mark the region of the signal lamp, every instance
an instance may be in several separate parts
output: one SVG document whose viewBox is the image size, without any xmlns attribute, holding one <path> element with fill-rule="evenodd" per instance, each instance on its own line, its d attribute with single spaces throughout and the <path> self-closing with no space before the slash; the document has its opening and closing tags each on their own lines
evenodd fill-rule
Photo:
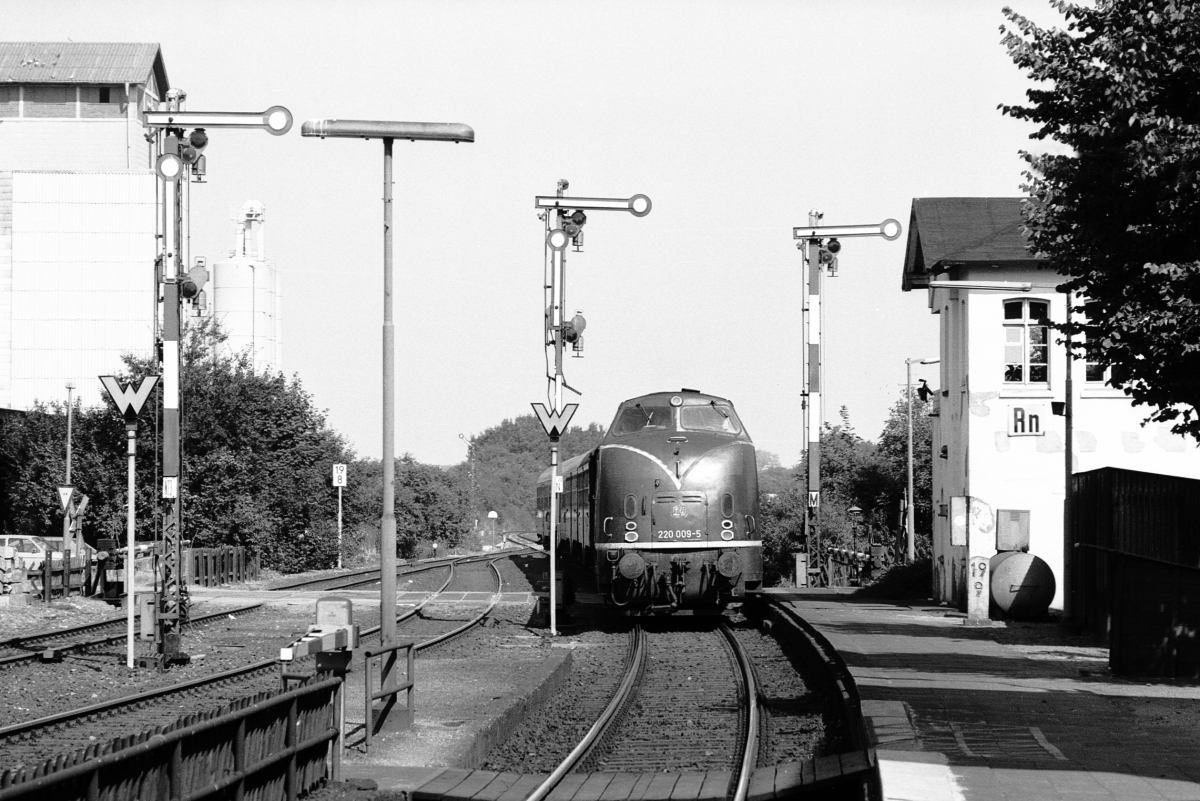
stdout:
<svg viewBox="0 0 1200 801">
<path fill-rule="evenodd" d="M 180 281 L 180 296 L 185 299 L 196 299 L 202 296 L 202 289 L 210 277 L 206 265 L 206 259 L 202 257 L 197 257 L 194 265 Z"/>
<path fill-rule="evenodd" d="M 581 314 L 577 312 L 575 316 L 563 326 L 563 335 L 564 341 L 571 343 L 576 343 L 581 337 L 583 332 L 586 327 L 586 321 Z"/>
<path fill-rule="evenodd" d="M 184 169 L 184 163 L 179 156 L 173 153 L 164 153 L 157 158 L 155 168 L 156 172 L 164 181 L 177 181 L 182 174 Z"/>
<path fill-rule="evenodd" d="M 189 144 L 198 150 L 202 150 L 208 145 L 208 137 L 204 128 L 196 128 L 191 133 L 189 137 Z"/>
<path fill-rule="evenodd" d="M 566 232 L 561 229 L 554 229 L 549 232 L 546 241 L 548 246 L 554 250 L 561 251 L 565 249 L 569 243 L 570 239 Z"/>
<path fill-rule="evenodd" d="M 583 226 L 587 221 L 586 214 L 581 210 L 577 210 L 570 215 L 569 220 L 577 226 Z"/>
<path fill-rule="evenodd" d="M 836 254 L 841 251 L 841 245 L 838 239 L 836 238 L 830 238 L 826 245 L 826 249 L 828 249 L 831 253 Z"/>
</svg>

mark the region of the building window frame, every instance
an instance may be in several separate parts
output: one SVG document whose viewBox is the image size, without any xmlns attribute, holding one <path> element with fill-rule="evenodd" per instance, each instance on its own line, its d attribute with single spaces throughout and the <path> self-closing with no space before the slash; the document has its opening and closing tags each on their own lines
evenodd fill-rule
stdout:
<svg viewBox="0 0 1200 801">
<path fill-rule="evenodd" d="M 1050 366 L 1050 300 L 1038 298 L 1013 298 L 1002 300 L 1003 318 L 1003 338 L 1002 342 L 1004 359 L 1003 386 L 1008 387 L 1049 388 L 1051 379 Z"/>
</svg>

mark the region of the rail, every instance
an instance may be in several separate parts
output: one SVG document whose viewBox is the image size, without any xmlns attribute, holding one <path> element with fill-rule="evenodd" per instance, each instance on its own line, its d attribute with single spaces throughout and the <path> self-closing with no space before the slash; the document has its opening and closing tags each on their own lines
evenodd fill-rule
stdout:
<svg viewBox="0 0 1200 801">
<path fill-rule="evenodd" d="M 154 737 L 145 742 L 11 786 L 0 788 L 0 801 L 51 797 L 59 801 L 96 801 L 101 798 L 166 798 L 190 801 L 216 796 L 242 798 L 248 785 L 254 785 L 265 774 L 270 781 L 283 763 L 283 797 L 292 801 L 327 778 L 326 757 L 337 750 L 340 734 L 336 726 L 336 697 L 343 680 L 334 677 L 297 688 L 239 710 Z"/>
<path fill-rule="evenodd" d="M 640 625 L 635 624 L 630 632 L 630 647 L 623 678 L 608 705 L 577 745 L 543 782 L 527 797 L 526 801 L 542 801 L 556 788 L 563 778 L 577 768 L 601 741 L 632 696 L 633 690 L 644 669 L 647 649 L 645 633 Z"/>
<path fill-rule="evenodd" d="M 40 640 L 61 639 L 70 637 L 107 626 L 119 625 L 123 629 L 127 625 L 127 618 L 121 617 L 54 631 L 47 631 L 8 640 L 0 644 L 0 646 L 14 648 L 33 648 L 30 644 Z M 84 650 L 88 648 L 124 640 L 128 637 L 127 631 L 123 630 L 120 633 L 98 638 L 76 642 L 50 649 L 39 647 L 29 653 L 5 657 L 0 657 L 0 668 L 19 663 L 34 661 L 40 658 L 47 649 L 60 652 Z M 230 615 L 237 615 L 259 608 L 262 604 L 256 603 L 191 618 L 187 625 L 202 623 Z"/>
<path fill-rule="evenodd" d="M 123 707 L 131 707 L 144 702 L 243 677 L 269 668 L 273 669 L 277 664 L 277 659 L 269 659 L 208 676 L 102 702 L 85 707 L 11 725 L 0 728 L 0 740 L 25 735 L 38 730 L 68 724 L 73 721 L 101 715 Z"/>
<path fill-rule="evenodd" d="M 732 782 L 734 789 L 732 797 L 733 801 L 747 801 L 751 778 L 758 759 L 760 726 L 760 703 L 759 694 L 750 659 L 743 646 L 730 629 L 726 622 L 722 621 L 719 627 L 734 653 L 740 669 L 742 681 L 741 690 L 745 699 L 746 719 L 746 735 L 742 749 L 742 755 Z"/>
</svg>

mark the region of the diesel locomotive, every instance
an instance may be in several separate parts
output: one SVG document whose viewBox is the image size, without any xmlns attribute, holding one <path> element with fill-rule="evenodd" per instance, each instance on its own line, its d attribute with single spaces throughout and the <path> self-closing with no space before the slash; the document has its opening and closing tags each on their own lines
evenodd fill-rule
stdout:
<svg viewBox="0 0 1200 801">
<path fill-rule="evenodd" d="M 762 561 L 755 448 L 729 400 L 688 389 L 643 395 L 623 402 L 599 447 L 561 463 L 562 490 L 557 511 L 557 547 L 562 555 L 591 569 L 604 600 L 631 615 L 679 613 L 719 613 L 729 602 L 762 585 Z M 536 494 L 544 542 L 549 534 L 551 470 L 540 475 Z"/>
</svg>

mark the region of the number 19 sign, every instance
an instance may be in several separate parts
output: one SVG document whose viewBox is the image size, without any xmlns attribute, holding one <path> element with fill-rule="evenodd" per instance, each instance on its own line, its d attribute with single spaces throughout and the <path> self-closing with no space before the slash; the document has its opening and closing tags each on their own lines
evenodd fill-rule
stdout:
<svg viewBox="0 0 1200 801">
<path fill-rule="evenodd" d="M 332 465 L 332 482 L 333 486 L 338 488 L 338 558 L 337 565 L 340 570 L 343 566 L 342 549 L 343 528 L 342 519 L 342 496 L 343 488 L 347 486 L 347 465 L 336 463 Z"/>
</svg>

